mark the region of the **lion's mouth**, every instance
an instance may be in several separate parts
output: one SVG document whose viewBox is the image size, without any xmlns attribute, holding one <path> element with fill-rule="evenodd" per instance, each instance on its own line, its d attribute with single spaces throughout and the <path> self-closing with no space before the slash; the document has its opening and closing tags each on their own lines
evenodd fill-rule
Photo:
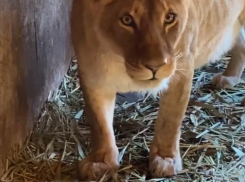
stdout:
<svg viewBox="0 0 245 182">
<path fill-rule="evenodd" d="M 146 82 L 151 83 L 156 83 L 160 82 L 171 75 L 174 69 L 174 65 L 172 64 L 166 64 L 155 67 L 152 66 L 150 67 L 146 65 L 141 64 L 137 65 L 130 64 L 129 62 L 125 62 L 126 70 L 127 73 L 133 80 Z"/>
<path fill-rule="evenodd" d="M 159 78 L 155 75 L 157 74 L 150 71 L 151 70 L 143 69 L 132 69 L 128 68 L 127 71 L 128 74 L 132 79 L 140 81 L 158 81 L 161 79 Z"/>
<path fill-rule="evenodd" d="M 154 75 L 151 79 L 148 80 L 150 81 L 154 81 L 159 79 L 155 78 L 155 76 Z"/>
</svg>

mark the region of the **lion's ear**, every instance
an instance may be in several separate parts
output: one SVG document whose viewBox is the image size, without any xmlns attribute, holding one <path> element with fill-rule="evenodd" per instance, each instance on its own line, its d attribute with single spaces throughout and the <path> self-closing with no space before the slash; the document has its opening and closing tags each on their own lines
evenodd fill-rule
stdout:
<svg viewBox="0 0 245 182">
<path fill-rule="evenodd" d="M 105 5 L 109 4 L 113 1 L 115 0 L 100 0 L 103 5 Z"/>
</svg>

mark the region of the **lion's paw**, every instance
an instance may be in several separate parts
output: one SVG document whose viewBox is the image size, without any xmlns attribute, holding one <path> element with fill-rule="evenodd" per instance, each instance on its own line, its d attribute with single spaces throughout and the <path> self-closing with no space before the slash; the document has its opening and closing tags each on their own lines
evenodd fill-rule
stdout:
<svg viewBox="0 0 245 182">
<path fill-rule="evenodd" d="M 151 158 L 150 165 L 150 170 L 153 177 L 170 177 L 174 175 L 175 175 L 182 170 L 182 162 L 180 157 L 174 159 L 172 158 L 162 158 L 161 156 L 157 155 L 155 155 L 155 156 Z"/>
<path fill-rule="evenodd" d="M 105 174 L 110 176 L 116 173 L 117 170 L 119 165 L 118 160 L 118 152 L 116 149 L 115 151 L 105 152 L 99 152 L 92 154 L 80 162 L 79 167 L 79 175 L 81 180 L 100 180 Z"/>
<path fill-rule="evenodd" d="M 232 88 L 239 83 L 240 78 L 231 76 L 228 76 L 230 77 L 222 75 L 222 73 L 219 73 L 215 75 L 212 80 L 212 84 L 214 88 L 223 88 L 230 89 Z"/>
</svg>

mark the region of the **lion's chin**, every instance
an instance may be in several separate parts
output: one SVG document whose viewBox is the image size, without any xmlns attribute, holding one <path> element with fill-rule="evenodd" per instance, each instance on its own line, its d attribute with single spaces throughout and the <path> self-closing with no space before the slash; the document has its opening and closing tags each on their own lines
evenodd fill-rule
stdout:
<svg viewBox="0 0 245 182">
<path fill-rule="evenodd" d="M 169 83 L 170 79 L 170 77 L 167 78 L 151 80 L 137 81 L 136 82 L 137 84 L 141 86 L 142 90 L 141 88 L 140 92 L 146 94 L 144 93 L 148 93 L 154 96 L 156 96 L 161 93 L 167 90 L 168 88 Z"/>
<path fill-rule="evenodd" d="M 160 91 L 165 90 L 168 88 L 168 84 L 170 79 L 170 77 L 166 77 L 168 78 L 160 78 L 162 79 L 157 78 L 151 79 L 153 78 L 149 79 L 132 79 L 138 86 L 139 84 L 142 89 L 143 92 L 143 90 L 148 92 L 155 93 L 154 95 Z"/>
<path fill-rule="evenodd" d="M 140 71 L 130 70 L 126 70 L 128 71 L 128 75 L 137 86 L 138 87 L 138 91 L 141 92 L 145 93 L 146 92 L 156 95 L 161 92 L 165 90 L 167 90 L 170 78 L 173 73 L 171 70 L 169 70 L 165 72 L 164 71 L 160 72 L 154 76 L 153 75 L 151 71 L 145 70 Z"/>
</svg>

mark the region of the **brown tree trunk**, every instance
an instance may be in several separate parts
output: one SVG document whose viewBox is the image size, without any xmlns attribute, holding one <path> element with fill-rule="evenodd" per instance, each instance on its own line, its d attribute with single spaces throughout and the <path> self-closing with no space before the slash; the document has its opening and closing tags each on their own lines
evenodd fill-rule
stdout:
<svg viewBox="0 0 245 182">
<path fill-rule="evenodd" d="M 50 91 L 57 88 L 68 67 L 72 52 L 70 41 L 70 30 L 69 26 L 70 10 L 72 0 L 0 0 L 0 156 L 1 160 L 0 165 L 0 176 L 4 170 L 3 162 L 15 147 L 21 145 L 25 139 L 37 118 L 41 108 Z"/>
</svg>

